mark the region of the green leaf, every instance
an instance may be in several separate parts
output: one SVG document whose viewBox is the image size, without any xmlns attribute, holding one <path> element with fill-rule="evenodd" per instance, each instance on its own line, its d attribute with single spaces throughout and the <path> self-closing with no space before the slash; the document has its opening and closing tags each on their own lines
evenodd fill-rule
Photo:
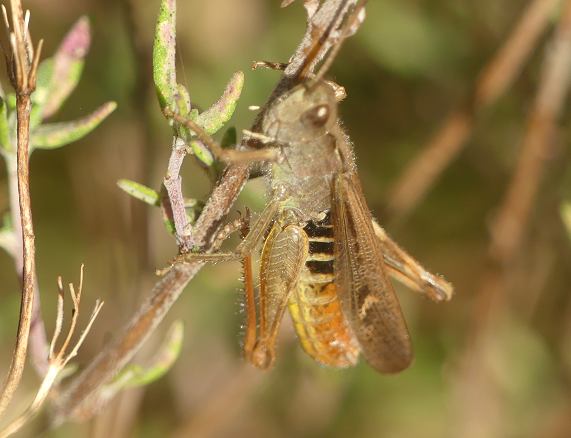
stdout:
<svg viewBox="0 0 571 438">
<path fill-rule="evenodd" d="M 244 84 L 244 75 L 240 70 L 233 75 L 220 99 L 206 111 L 194 117 L 195 112 L 194 108 L 190 113 L 190 117 L 205 130 L 208 134 L 212 135 L 224 126 L 232 116 L 234 112 Z M 198 141 L 194 140 L 190 140 L 191 136 L 189 130 L 184 127 L 179 127 L 186 141 L 190 148 L 199 161 L 203 163 L 206 167 L 210 167 L 214 162 L 214 158 L 211 152 L 205 145 Z"/>
<path fill-rule="evenodd" d="M 243 72 L 239 71 L 234 73 L 227 85 L 223 94 L 219 100 L 208 109 L 199 115 L 196 121 L 207 133 L 211 135 L 215 133 L 225 125 L 230 119 L 234 112 L 244 84 L 244 76 Z"/>
<path fill-rule="evenodd" d="M 212 166 L 214 159 L 213 155 L 207 147 L 202 143 L 198 141 L 191 141 L 190 146 L 193 153 L 204 165 L 208 167 Z"/>
<path fill-rule="evenodd" d="M 32 127 L 37 125 L 41 122 L 42 116 L 43 106 L 47 100 L 52 81 L 54 70 L 54 58 L 47 58 L 41 62 L 38 68 L 37 82 L 35 90 L 31 97 L 32 99 L 34 113 L 30 122 Z"/>
<path fill-rule="evenodd" d="M 64 38 L 52 59 L 48 61 L 51 66 L 51 73 L 47 87 L 45 96 L 37 96 L 36 99 L 41 99 L 42 109 L 41 114 L 43 119 L 51 116 L 58 110 L 78 84 L 83 70 L 84 60 L 89 50 L 91 40 L 89 19 L 84 16 L 77 21 Z M 45 60 L 42 64 L 46 64 Z"/>
<path fill-rule="evenodd" d="M 194 135 L 194 133 L 184 125 L 175 123 L 176 128 L 180 137 L 184 143 L 188 145 Z M 186 114 L 185 118 L 196 122 L 197 117 L 198 119 L 199 114 L 197 109 L 192 109 Z M 180 101 L 176 104 L 183 104 Z"/>
<path fill-rule="evenodd" d="M 169 106 L 174 106 L 177 99 L 178 89 L 176 78 L 175 53 L 176 45 L 176 0 L 162 0 L 157 21 L 154 40 L 153 51 L 153 78 L 161 110 Z"/>
<path fill-rule="evenodd" d="M 108 102 L 89 115 L 76 121 L 59 123 L 45 124 L 38 127 L 33 131 L 31 141 L 32 148 L 45 149 L 53 149 L 61 147 L 80 139 L 86 135 L 99 125 L 109 114 L 115 110 L 117 106 L 115 102 Z"/>
<path fill-rule="evenodd" d="M 150 362 L 147 366 L 143 366 L 135 364 L 125 367 L 105 389 L 116 392 L 122 389 L 142 386 L 147 385 L 157 380 L 167 373 L 178 357 L 180 353 L 182 345 L 184 330 L 184 326 L 181 320 L 176 320 L 170 328 L 161 346 Z"/>
<path fill-rule="evenodd" d="M 195 120 L 198 115 L 198 110 L 191 110 L 191 106 L 190 97 L 189 93 L 185 86 L 181 85 L 182 84 L 177 84 L 177 88 L 178 92 L 176 96 L 176 101 L 177 113 L 184 117 L 190 116 Z M 192 113 L 194 115 L 189 115 Z"/>
<path fill-rule="evenodd" d="M 116 183 L 121 189 L 131 196 L 147 204 L 154 206 L 160 206 L 160 198 L 158 193 L 154 190 L 144 185 L 131 180 L 125 179 L 121 179 Z"/>
</svg>

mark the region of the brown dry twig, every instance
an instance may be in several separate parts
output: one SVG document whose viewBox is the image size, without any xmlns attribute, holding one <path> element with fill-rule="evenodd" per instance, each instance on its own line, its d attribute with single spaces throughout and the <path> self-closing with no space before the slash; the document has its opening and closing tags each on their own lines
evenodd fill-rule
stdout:
<svg viewBox="0 0 571 438">
<path fill-rule="evenodd" d="M 29 182 L 29 146 L 31 99 L 31 94 L 35 90 L 37 69 L 42 46 L 42 39 L 34 51 L 28 28 L 29 18 L 29 11 L 25 17 L 20 0 L 11 0 L 11 20 L 12 28 L 10 32 L 10 22 L 6 9 L 2 7 L 6 29 L 9 33 L 10 51 L 4 50 L 9 76 L 16 93 L 17 127 L 17 167 L 18 185 L 23 247 L 23 275 L 21 305 L 16 344 L 8 374 L 4 383 L 0 397 L 0 416 L 11 400 L 20 381 L 25 363 L 34 302 L 35 272 L 35 239 L 32 218 Z"/>
<path fill-rule="evenodd" d="M 439 176 L 459 153 L 471 133 L 477 113 L 487 106 L 492 104 L 510 87 L 550 22 L 550 17 L 559 0 L 532 0 L 507 40 L 487 66 L 483 69 L 467 104 L 453 111 L 445 120 L 441 127 L 426 145 L 406 168 L 390 190 L 387 205 L 387 212 L 391 220 L 405 217 L 428 192 Z"/>
<path fill-rule="evenodd" d="M 78 420 L 88 418 L 103 406 L 107 400 L 101 394 L 101 387 L 122 369 L 161 322 L 188 283 L 204 264 L 202 261 L 178 265 L 169 271 L 154 287 L 150 295 L 138 308 L 128 324 L 121 330 L 116 337 L 69 386 L 61 395 L 54 422 L 57 424 L 70 419 Z M 192 236 L 194 245 L 206 252 L 211 251 L 220 227 L 249 176 L 251 165 L 247 163 L 236 163 L 227 167 L 214 189 L 194 227 Z M 304 61 L 320 36 L 333 20 L 338 29 L 348 11 L 357 4 L 357 0 L 326 0 L 315 13 L 311 16 L 306 34 L 270 98 L 268 103 L 293 85 L 304 66 Z M 325 41 L 320 47 L 319 54 L 314 58 L 321 59 L 331 46 L 332 41 Z M 263 114 L 262 110 L 252 131 L 256 131 Z"/>
<path fill-rule="evenodd" d="M 62 278 L 58 276 L 58 294 L 56 324 L 50 345 L 48 360 L 48 369 L 37 393 L 31 405 L 17 418 L 4 429 L 0 431 L 0 438 L 4 438 L 13 434 L 30 421 L 39 411 L 48 397 L 51 390 L 57 382 L 60 375 L 70 360 L 74 358 L 90 330 L 104 303 L 97 300 L 88 322 L 74 346 L 70 349 L 71 341 L 76 329 L 79 314 L 83 283 L 84 266 L 82 265 L 80 271 L 80 278 L 77 292 L 72 282 L 68 285 L 72 303 L 72 309 L 70 325 L 67 335 L 61 347 L 56 351 L 56 346 L 62 330 L 64 315 L 64 299 L 65 293 Z"/>
</svg>

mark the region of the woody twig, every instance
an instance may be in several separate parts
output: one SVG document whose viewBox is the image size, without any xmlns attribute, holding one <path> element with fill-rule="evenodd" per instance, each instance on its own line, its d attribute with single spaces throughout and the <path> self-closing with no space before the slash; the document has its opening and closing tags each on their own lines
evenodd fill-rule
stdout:
<svg viewBox="0 0 571 438">
<path fill-rule="evenodd" d="M 29 336 L 33 313 L 35 280 L 35 238 L 32 220 L 31 203 L 29 181 L 29 157 L 31 94 L 35 90 L 37 70 L 42 46 L 42 39 L 34 50 L 28 29 L 29 13 L 25 15 L 20 0 L 11 0 L 11 21 L 4 7 L 4 23 L 9 32 L 9 49 L 4 49 L 9 76 L 16 93 L 17 127 L 17 173 L 23 249 L 23 258 L 22 289 L 20 315 L 15 348 L 9 370 L 0 395 L 0 414 L 5 410 L 12 398 L 21 378 L 25 363 Z"/>
</svg>

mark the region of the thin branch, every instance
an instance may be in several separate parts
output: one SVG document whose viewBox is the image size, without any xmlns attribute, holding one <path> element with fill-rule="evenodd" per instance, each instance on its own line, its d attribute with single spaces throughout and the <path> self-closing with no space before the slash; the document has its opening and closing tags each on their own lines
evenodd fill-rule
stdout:
<svg viewBox="0 0 571 438">
<path fill-rule="evenodd" d="M 10 254 L 14 261 L 15 270 L 18 276 L 19 282 L 23 287 L 23 251 L 22 232 L 19 199 L 17 161 L 16 156 L 12 154 L 6 154 L 5 157 L 7 169 L 7 179 L 12 229 L 10 233 L 13 237 L 14 246 L 13 250 Z M 48 369 L 48 344 L 44 322 L 41 315 L 40 292 L 37 282 L 34 282 L 34 302 L 33 306 L 29 340 L 30 356 L 37 374 L 43 378 Z"/>
<path fill-rule="evenodd" d="M 168 202 L 162 202 L 163 209 L 166 209 L 167 216 L 171 218 L 174 224 L 176 233 L 177 245 L 181 252 L 188 252 L 192 247 L 191 238 L 191 227 L 185 206 L 184 196 L 182 192 L 182 178 L 180 173 L 184 159 L 186 155 L 186 148 L 183 140 L 175 136 L 173 140 L 170 157 L 169 158 L 167 172 L 163 180 L 163 184 L 167 193 Z"/>
<path fill-rule="evenodd" d="M 0 416 L 11 400 L 20 381 L 24 369 L 33 310 L 35 282 L 35 239 L 32 218 L 29 182 L 29 146 L 31 99 L 31 94 L 35 88 L 36 69 L 41 49 L 41 41 L 34 55 L 28 30 L 25 23 L 22 6 L 20 0 L 11 0 L 12 24 L 13 30 L 10 34 L 12 53 L 8 57 L 12 62 L 8 64 L 8 72 L 16 93 L 17 129 L 17 173 L 23 247 L 23 280 L 20 313 L 16 344 L 9 371 L 0 396 Z"/>
<path fill-rule="evenodd" d="M 99 389 L 126 365 L 163 319 L 188 283 L 203 266 L 203 262 L 195 262 L 175 266 L 154 287 L 150 295 L 139 307 L 130 321 L 115 338 L 70 385 L 62 394 L 56 411 L 55 424 L 71 419 L 83 419 L 91 416 L 104 405 Z M 193 235 L 194 244 L 206 251 L 213 250 L 213 241 L 223 220 L 228 213 L 249 176 L 251 164 L 237 163 L 227 167 L 211 195 L 194 228 Z M 285 91 L 294 83 L 308 53 L 319 34 L 318 30 L 326 28 L 340 6 L 344 7 L 342 13 L 337 17 L 340 23 L 350 7 L 354 6 L 357 0 L 326 0 L 312 17 L 302 43 L 298 48 L 282 79 L 276 87 L 268 103 Z M 330 42 L 324 42 L 316 59 L 321 59 L 330 47 Z M 256 131 L 262 119 L 260 115 L 251 131 Z"/>
<path fill-rule="evenodd" d="M 523 65 L 529 57 L 541 36 L 549 24 L 551 16 L 559 0 L 532 0 L 506 42 L 483 70 L 477 82 L 468 103 L 453 111 L 445 120 L 441 127 L 426 145 L 405 169 L 390 191 L 387 206 L 387 214 L 393 219 L 405 217 L 423 198 L 444 170 L 459 153 L 471 133 L 477 113 L 487 106 L 493 104 L 511 85 L 518 75 Z"/>
</svg>

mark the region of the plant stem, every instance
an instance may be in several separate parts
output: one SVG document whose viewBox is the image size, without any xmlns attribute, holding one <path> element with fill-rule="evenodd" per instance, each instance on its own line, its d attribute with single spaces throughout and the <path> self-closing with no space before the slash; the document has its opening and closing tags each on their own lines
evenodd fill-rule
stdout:
<svg viewBox="0 0 571 438">
<path fill-rule="evenodd" d="M 31 106 L 30 94 L 17 93 L 17 174 L 19 198 L 19 209 L 21 218 L 22 240 L 23 244 L 22 289 L 20 315 L 15 349 L 9 371 L 5 381 L 0 398 L 0 416 L 11 400 L 19 383 L 24 369 L 33 310 L 35 281 L 35 238 L 32 220 L 31 203 L 29 184 L 29 122 Z"/>
<path fill-rule="evenodd" d="M 31 94 L 35 90 L 37 69 L 42 45 L 41 40 L 35 53 L 31 43 L 20 0 L 10 0 L 13 31 L 10 32 L 11 55 L 6 54 L 9 77 L 16 92 L 17 132 L 17 168 L 18 194 L 23 246 L 22 291 L 20 312 L 16 343 L 9 371 L 0 394 L 0 416 L 10 402 L 19 384 L 24 369 L 31 324 L 32 324 L 35 286 L 35 239 L 32 218 L 29 179 L 29 155 Z"/>
<path fill-rule="evenodd" d="M 21 238 L 22 232 L 19 197 L 18 183 L 17 160 L 15 155 L 6 155 L 7 177 L 11 217 L 15 246 L 12 256 L 21 287 L 23 287 L 23 243 Z M 43 378 L 48 368 L 48 346 L 44 322 L 41 315 L 40 294 L 39 288 L 37 282 L 34 282 L 34 305 L 33 305 L 29 344 L 32 362 L 38 375 Z"/>
</svg>

